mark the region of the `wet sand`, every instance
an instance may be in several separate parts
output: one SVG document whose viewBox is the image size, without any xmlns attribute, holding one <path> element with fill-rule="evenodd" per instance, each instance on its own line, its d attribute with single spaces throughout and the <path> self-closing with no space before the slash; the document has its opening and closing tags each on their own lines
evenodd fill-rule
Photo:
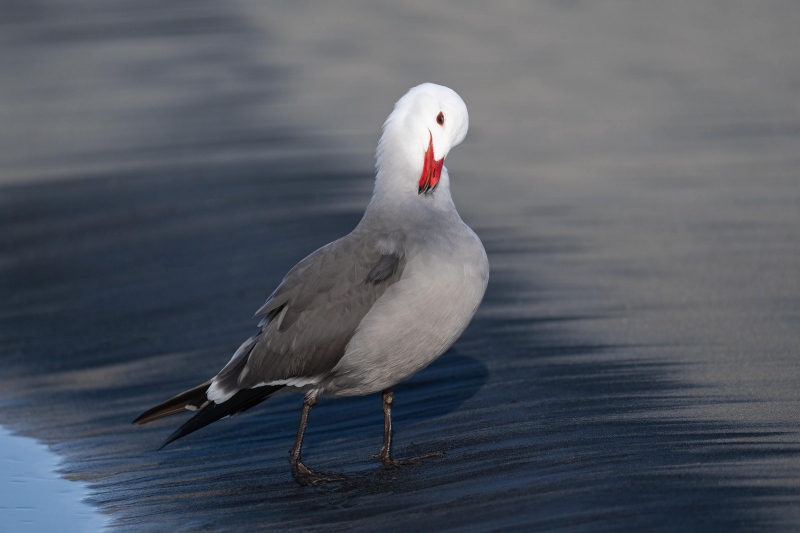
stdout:
<svg viewBox="0 0 800 533">
<path fill-rule="evenodd" d="M 75 14 L 19 9 L 2 35 L 18 59 L 3 59 L 2 101 L 12 104 L 2 127 L 0 214 L 1 424 L 43 441 L 64 458 L 64 476 L 90 484 L 93 502 L 120 530 L 449 529 L 791 531 L 800 524 L 799 347 L 800 313 L 800 128 L 797 8 L 787 1 L 748 7 L 677 2 L 661 8 L 641 3 L 500 5 L 490 14 L 475 6 L 421 3 L 389 9 L 345 3 L 308 10 L 254 3 L 192 5 L 192 9 L 131 6 L 99 9 L 90 2 Z M 282 395 L 244 415 L 223 421 L 156 453 L 176 420 L 135 428 L 128 423 L 141 410 L 212 375 L 253 329 L 252 315 L 286 270 L 310 251 L 352 229 L 370 196 L 372 151 L 390 105 L 410 86 L 426 79 L 452 85 L 471 109 L 471 137 L 447 158 L 457 206 L 486 244 L 493 272 L 485 303 L 464 337 L 436 363 L 396 389 L 396 442 L 400 455 L 444 449 L 445 458 L 386 472 L 370 457 L 381 446 L 379 397 L 323 401 L 312 415 L 304 457 L 316 467 L 347 472 L 350 482 L 319 489 L 295 486 L 286 459 L 299 414 L 300 396 Z"/>
<path fill-rule="evenodd" d="M 45 446 L 32 444 L 30 439 L 10 434 L 5 428 L 0 427 L 0 501 L 0 521 L 3 525 L 4 530 L 22 533 L 56 530 L 71 533 L 101 530 L 107 520 L 82 500 L 88 495 L 88 490 L 79 484 L 60 477 L 56 474 L 60 461 L 59 457 L 48 450 Z"/>
</svg>

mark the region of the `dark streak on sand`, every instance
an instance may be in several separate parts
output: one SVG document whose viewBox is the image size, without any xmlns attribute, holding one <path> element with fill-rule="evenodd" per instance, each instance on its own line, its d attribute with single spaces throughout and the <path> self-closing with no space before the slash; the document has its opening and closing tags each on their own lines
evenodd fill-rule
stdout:
<svg viewBox="0 0 800 533">
<path fill-rule="evenodd" d="M 0 87 L 4 100 L 0 142 L 0 424 L 47 443 L 64 459 L 63 476 L 90 484 L 93 503 L 124 531 L 304 530 L 797 531 L 800 524 L 800 333 L 800 213 L 796 5 L 781 0 L 731 8 L 689 1 L 508 3 L 488 16 L 483 5 L 417 4 L 352 11 L 320 2 L 310 18 L 305 4 L 245 2 L 124 3 L 15 3 L 4 21 Z M 371 456 L 381 447 L 380 396 L 324 401 L 312 412 L 303 458 L 316 468 L 346 472 L 350 481 L 321 488 L 297 487 L 287 461 L 300 411 L 301 396 L 284 394 L 243 415 L 215 424 L 156 453 L 181 416 L 135 428 L 130 421 L 144 409 L 206 379 L 220 368 L 256 325 L 251 316 L 289 268 L 310 251 L 349 231 L 357 222 L 372 189 L 368 158 L 390 104 L 411 85 L 428 80 L 452 85 L 464 96 L 474 120 L 468 141 L 448 158 L 458 210 L 485 242 L 493 272 L 484 305 L 463 338 L 437 362 L 395 390 L 396 455 L 445 450 L 446 457 L 385 472 Z"/>
<path fill-rule="evenodd" d="M 516 300 L 516 281 L 502 274 L 493 279 L 483 314 L 452 351 L 396 391 L 398 452 L 410 454 L 445 448 L 445 458 L 386 472 L 370 457 L 380 446 L 381 424 L 379 396 L 322 402 L 311 418 L 306 457 L 317 467 L 348 472 L 350 481 L 321 489 L 300 488 L 291 480 L 287 460 L 301 400 L 299 395 L 279 396 L 253 412 L 221 422 L 157 454 L 154 450 L 177 423 L 174 418 L 142 428 L 129 425 L 139 410 L 216 372 L 251 328 L 250 313 L 299 255 L 344 233 L 357 222 L 361 206 L 334 207 L 355 189 L 366 202 L 370 177 L 300 173 L 272 168 L 269 187 L 261 179 L 265 169 L 217 168 L 130 179 L 98 179 L 4 189 L 0 228 L 4 256 L 2 284 L 3 422 L 51 442 L 67 460 L 65 475 L 90 482 L 93 502 L 112 515 L 114 524 L 135 529 L 197 530 L 208 527 L 238 530 L 289 528 L 377 529 L 389 523 L 405 528 L 514 528 L 567 529 L 640 530 L 714 527 L 734 531 L 759 524 L 758 502 L 796 496 L 793 488 L 745 486 L 723 473 L 718 464 L 761 457 L 796 459 L 796 448 L 769 442 L 781 432 L 752 426 L 662 418 L 656 415 L 688 401 L 690 391 L 677 380 L 669 363 L 606 357 L 639 348 L 569 341 L 547 332 L 553 325 L 582 317 L 526 318 L 507 311 L 489 317 Z M 489 254 L 510 254 L 488 237 Z M 315 189 L 311 199 L 297 193 Z"/>
</svg>

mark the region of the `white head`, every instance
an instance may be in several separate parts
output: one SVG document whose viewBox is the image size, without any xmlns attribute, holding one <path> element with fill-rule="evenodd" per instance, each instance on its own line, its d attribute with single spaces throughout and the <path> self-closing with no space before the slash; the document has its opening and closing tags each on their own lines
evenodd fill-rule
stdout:
<svg viewBox="0 0 800 533">
<path fill-rule="evenodd" d="M 377 172 L 375 192 L 418 196 L 422 200 L 434 196 L 437 189 L 449 190 L 449 178 L 443 164 L 451 148 L 461 143 L 467 135 L 469 120 L 466 105 L 456 92 L 446 87 L 430 83 L 425 83 L 411 89 L 396 103 L 393 111 L 386 120 L 376 154 L 376 164 Z"/>
</svg>

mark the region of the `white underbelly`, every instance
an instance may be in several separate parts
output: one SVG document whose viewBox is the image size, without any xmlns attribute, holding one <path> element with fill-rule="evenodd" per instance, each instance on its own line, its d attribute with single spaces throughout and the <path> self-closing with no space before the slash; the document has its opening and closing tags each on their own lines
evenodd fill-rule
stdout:
<svg viewBox="0 0 800 533">
<path fill-rule="evenodd" d="M 488 279 L 488 264 L 472 261 L 467 263 L 436 261 L 408 260 L 402 279 L 387 289 L 363 320 L 340 361 L 320 387 L 322 394 L 332 396 L 364 395 L 383 390 L 407 378 L 428 365 L 448 349 L 462 333 L 475 313 L 482 299 Z"/>
</svg>

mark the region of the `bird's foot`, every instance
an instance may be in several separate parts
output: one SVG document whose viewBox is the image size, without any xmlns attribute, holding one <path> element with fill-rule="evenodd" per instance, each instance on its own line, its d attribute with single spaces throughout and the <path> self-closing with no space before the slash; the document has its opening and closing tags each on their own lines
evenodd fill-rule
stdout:
<svg viewBox="0 0 800 533">
<path fill-rule="evenodd" d="M 330 482 L 346 481 L 347 477 L 341 474 L 333 472 L 320 472 L 309 469 L 300 461 L 292 465 L 292 474 L 295 479 L 300 485 L 309 486 L 318 486 Z"/>
<path fill-rule="evenodd" d="M 440 458 L 444 456 L 444 452 L 437 451 L 410 458 L 400 459 L 393 459 L 390 454 L 380 453 L 373 456 L 381 461 L 381 462 L 385 468 L 393 468 L 405 465 L 415 464 L 424 459 L 433 458 Z"/>
</svg>

